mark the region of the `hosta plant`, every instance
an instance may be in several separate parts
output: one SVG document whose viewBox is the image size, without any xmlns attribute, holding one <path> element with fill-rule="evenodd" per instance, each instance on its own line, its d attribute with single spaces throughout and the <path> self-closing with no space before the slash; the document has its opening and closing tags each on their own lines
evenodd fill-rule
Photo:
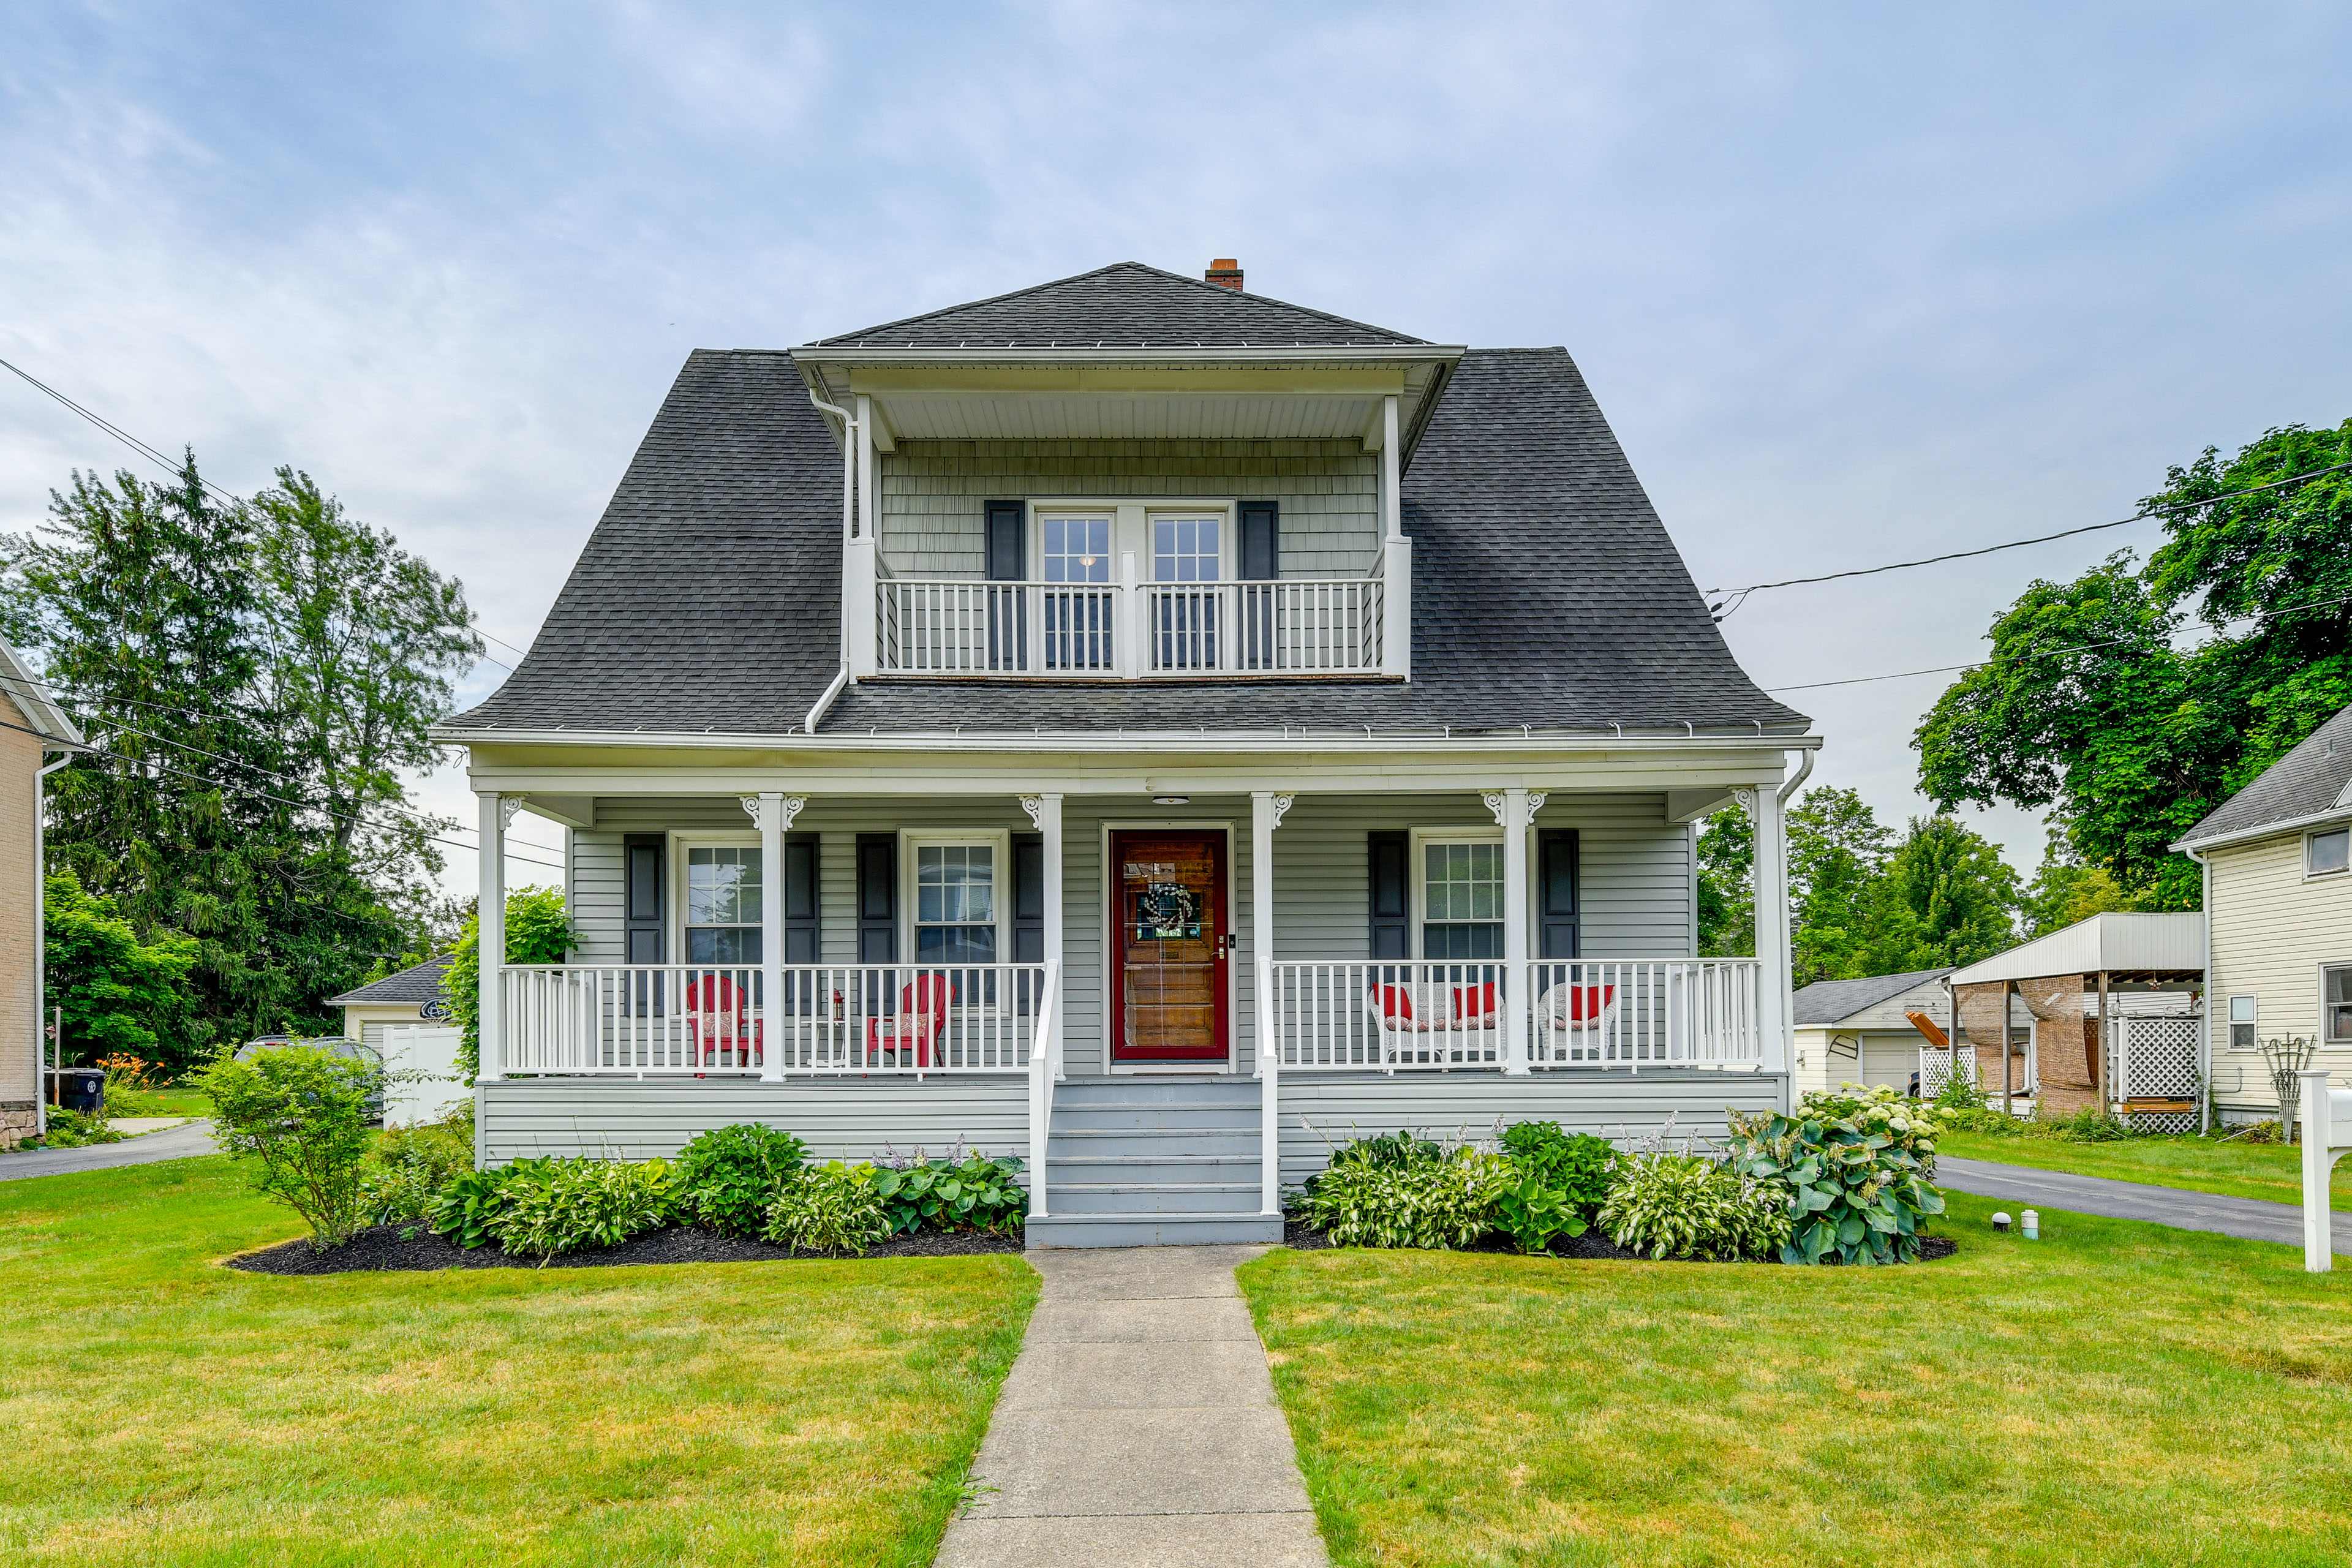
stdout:
<svg viewBox="0 0 2352 1568">
<path fill-rule="evenodd" d="M 1790 1231 L 1786 1191 L 1776 1184 L 1748 1176 L 1724 1163 L 1696 1155 L 1655 1152 L 1627 1157 L 1619 1166 L 1616 1183 L 1599 1212 L 1599 1225 L 1620 1246 L 1658 1258 L 1688 1258 L 1727 1261 L 1775 1256 L 1786 1243 Z"/>
<path fill-rule="evenodd" d="M 609 1247 L 670 1223 L 675 1212 L 671 1166 L 658 1160 L 636 1163 L 589 1159 L 556 1159 L 535 1163 L 501 1184 L 499 1210 L 488 1228 L 506 1252 L 541 1259 L 592 1247 Z"/>
<path fill-rule="evenodd" d="M 707 1131 L 685 1145 L 675 1164 L 680 1211 L 692 1222 L 727 1236 L 758 1236 L 766 1222 L 767 1211 L 783 1189 L 800 1177 L 805 1165 L 806 1145 L 795 1135 L 762 1123 L 740 1123 Z"/>
<path fill-rule="evenodd" d="M 892 1235 L 890 1218 L 877 1186 L 877 1173 L 870 1163 L 849 1165 L 836 1161 L 807 1171 L 776 1197 L 770 1209 L 764 1233 L 767 1239 L 799 1250 L 834 1256 L 862 1254 Z"/>
<path fill-rule="evenodd" d="M 1517 1175 L 1505 1157 L 1466 1147 L 1448 1152 L 1426 1144 L 1399 1161 L 1381 1163 L 1337 1158 L 1310 1185 L 1302 1202 L 1303 1217 L 1335 1245 L 1382 1247 L 1457 1248 L 1472 1245 L 1494 1228 L 1498 1204 Z"/>
<path fill-rule="evenodd" d="M 1569 1134 L 1555 1121 L 1529 1121 L 1514 1124 L 1501 1132 L 1500 1147 L 1522 1171 L 1557 1190 L 1589 1221 L 1611 1188 L 1619 1153 L 1610 1141 L 1587 1133 Z"/>
<path fill-rule="evenodd" d="M 875 1187 L 888 1214 L 893 1234 L 907 1234 L 927 1226 L 934 1229 L 1001 1231 L 1017 1229 L 1024 1223 L 1028 1196 L 1017 1179 L 1023 1162 L 1013 1156 L 990 1157 L 975 1152 L 961 1160 L 933 1159 L 882 1167 L 875 1173 Z"/>
<path fill-rule="evenodd" d="M 1581 1236 L 1590 1228 L 1581 1205 L 1563 1189 L 1521 1169 L 1496 1199 L 1494 1227 L 1509 1236 L 1522 1253 L 1546 1252 L 1559 1240 Z"/>
<path fill-rule="evenodd" d="M 1790 1233 L 1780 1252 L 1784 1263 L 1880 1264 L 1916 1260 L 1920 1222 L 1945 1210 L 1943 1198 L 1931 1181 L 1937 1121 L 1934 1111 L 1885 1089 L 1861 1090 L 1848 1085 L 1843 1093 L 1806 1095 L 1792 1116 L 1771 1113 L 1731 1117 L 1733 1163 L 1743 1176 L 1783 1190 Z"/>
<path fill-rule="evenodd" d="M 520 1159 L 500 1167 L 461 1171 L 443 1184 L 427 1214 L 430 1229 L 467 1249 L 474 1249 L 497 1240 L 494 1227 L 505 1208 L 509 1183 L 529 1171 L 553 1163 L 549 1157 Z"/>
</svg>

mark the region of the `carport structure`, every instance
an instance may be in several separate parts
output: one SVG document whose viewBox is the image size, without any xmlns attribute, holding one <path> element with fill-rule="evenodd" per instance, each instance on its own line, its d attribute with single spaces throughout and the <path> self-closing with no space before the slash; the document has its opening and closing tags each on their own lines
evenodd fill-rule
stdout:
<svg viewBox="0 0 2352 1568">
<path fill-rule="evenodd" d="M 2095 916 L 1955 972 L 1948 978 L 1958 1032 L 1978 1048 L 1981 1081 L 1990 1092 L 1998 1073 L 2004 1110 L 2026 1089 L 2056 1114 L 2101 1106 L 2141 1115 L 2201 1121 L 2210 1070 L 2200 1030 L 2152 1026 L 2168 1022 L 2158 1015 L 2193 1016 L 2203 990 L 2205 925 L 2202 913 L 2116 912 Z M 2005 1026 L 2021 1006 L 2032 1017 L 2023 1084 Z M 2141 1054 L 2127 1083 L 2120 1068 L 2135 1048 Z M 2126 1019 L 2136 1019 L 2130 1038 L 2123 1036 Z"/>
</svg>

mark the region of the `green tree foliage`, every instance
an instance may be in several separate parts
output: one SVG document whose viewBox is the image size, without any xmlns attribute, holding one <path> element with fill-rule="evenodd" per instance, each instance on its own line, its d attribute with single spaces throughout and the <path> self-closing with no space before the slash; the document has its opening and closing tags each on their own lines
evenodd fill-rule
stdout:
<svg viewBox="0 0 2352 1568">
<path fill-rule="evenodd" d="M 2141 908 L 2140 900 L 2125 891 L 2105 868 L 2083 865 L 2074 851 L 2063 830 L 2054 826 L 2048 830 L 2043 861 L 2021 897 L 2021 910 L 2027 938 L 2042 936 L 2105 911 Z"/>
<path fill-rule="evenodd" d="M 169 484 L 74 473 L 68 491 L 53 494 L 48 526 L 0 552 L 8 603 L 59 697 L 114 758 L 85 758 L 51 778 L 50 864 L 113 902 L 142 938 L 177 930 L 194 940 L 190 1055 L 214 1040 L 328 1025 L 319 1003 L 362 980 L 378 959 L 421 950 L 436 915 L 428 885 L 439 864 L 425 825 L 393 810 L 403 799 L 396 771 L 427 759 L 426 726 L 448 709 L 451 679 L 478 650 L 461 593 L 379 533 L 352 521 L 304 475 L 281 469 L 279 487 L 250 505 L 222 500 L 205 487 L 191 453 Z"/>
<path fill-rule="evenodd" d="M 562 889 L 536 886 L 509 889 L 506 899 L 505 962 L 509 963 L 553 963 L 564 962 L 577 937 L 567 912 Z M 462 1033 L 458 1066 L 469 1082 L 479 1068 L 479 935 L 478 912 L 467 912 L 443 981 L 443 994 Z"/>
<path fill-rule="evenodd" d="M 1697 837 L 1699 954 L 1703 956 L 1746 956 L 1754 953 L 1754 920 L 1752 883 L 1753 828 L 1748 814 L 1735 804 L 1711 815 L 1703 822 Z"/>
<path fill-rule="evenodd" d="M 1861 952 L 1858 973 L 1889 973 L 1972 963 L 2006 949 L 2017 940 L 2013 915 L 2020 900 L 2019 878 L 1991 842 L 1947 815 L 1911 819 L 1906 836 L 1891 856 L 1873 898 L 1870 938 Z"/>
<path fill-rule="evenodd" d="M 197 1080 L 215 1106 L 215 1138 L 232 1159 L 257 1161 L 253 1179 L 257 1189 L 295 1209 L 311 1226 L 313 1246 L 322 1248 L 342 1244 L 365 1220 L 362 1163 L 377 1136 L 369 1102 L 382 1091 L 382 1070 L 310 1046 L 257 1049 L 247 1061 L 221 1056 L 204 1069 Z"/>
<path fill-rule="evenodd" d="M 1872 942 L 1876 892 L 1894 848 L 1893 837 L 1854 790 L 1818 786 L 1806 793 L 1786 815 L 1786 836 L 1792 922 L 1792 984 L 1801 987 L 1820 979 L 1851 977 L 1868 973 L 1863 966 Z"/>
<path fill-rule="evenodd" d="M 2228 500 L 2209 499 L 2352 459 L 2352 420 L 2330 430 L 2275 429 L 2225 461 L 2210 447 L 2145 504 L 2170 508 L 2164 542 L 2143 565 L 2123 552 L 2068 584 L 2037 581 L 1992 624 L 1992 658 L 1946 690 L 1916 733 L 1925 793 L 1944 805 L 2000 801 L 2056 812 L 2082 864 L 2106 871 L 2123 893 L 2150 908 L 2195 908 L 2200 895 L 2197 868 L 2168 847 L 2211 809 L 2352 700 L 2352 475 L 2340 474 Z M 2191 648 L 2175 640 L 2194 626 L 2205 636 Z"/>
<path fill-rule="evenodd" d="M 70 870 L 46 878 L 44 914 L 47 998 L 61 1013 L 65 1050 L 71 1059 L 86 1062 L 121 1052 L 150 1060 L 184 1060 L 190 1023 L 185 984 L 196 959 L 196 943 L 183 934 L 162 931 L 144 942 L 107 898 L 88 892 Z"/>
</svg>

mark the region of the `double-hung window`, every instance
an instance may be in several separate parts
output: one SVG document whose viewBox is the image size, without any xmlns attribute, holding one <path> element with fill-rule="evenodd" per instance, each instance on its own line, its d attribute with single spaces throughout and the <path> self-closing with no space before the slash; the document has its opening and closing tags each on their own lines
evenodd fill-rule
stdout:
<svg viewBox="0 0 2352 1568">
<path fill-rule="evenodd" d="M 685 870 L 684 960 L 689 963 L 756 964 L 762 961 L 763 881 L 761 849 L 755 846 L 709 845 L 687 847 Z"/>
<path fill-rule="evenodd" d="M 1417 847 L 1419 945 L 1423 959 L 1499 961 L 1504 955 L 1504 845 L 1496 836 L 1475 835 L 1423 837 Z"/>
<path fill-rule="evenodd" d="M 2352 869 L 2352 827 L 2339 827 L 2332 830 L 2313 833 L 2306 837 L 2306 877 L 2316 877 L 2344 874 Z"/>
<path fill-rule="evenodd" d="M 2228 997 L 2229 1046 L 2233 1049 L 2254 1049 L 2257 1044 L 2258 1017 L 2257 998 L 2250 994 L 2238 994 Z"/>
<path fill-rule="evenodd" d="M 987 964 L 998 962 L 1000 907 L 998 845 L 993 841 L 917 841 L 913 847 L 912 953 L 919 963 L 944 965 Z"/>
<path fill-rule="evenodd" d="M 2326 966 L 2322 971 L 2322 1028 L 2324 1042 L 2330 1047 L 2352 1045 L 2352 964 Z"/>
</svg>

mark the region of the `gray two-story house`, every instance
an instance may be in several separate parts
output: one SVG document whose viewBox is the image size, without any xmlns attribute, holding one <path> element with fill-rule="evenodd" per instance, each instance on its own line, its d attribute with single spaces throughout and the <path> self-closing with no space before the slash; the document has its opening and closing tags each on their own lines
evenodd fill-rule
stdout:
<svg viewBox="0 0 2352 1568">
<path fill-rule="evenodd" d="M 1780 809 L 1819 742 L 1742 673 L 1569 354 L 1445 345 L 1249 293 L 1227 263 L 1200 280 L 1129 263 L 782 351 L 696 352 L 685 365 L 529 654 L 499 692 L 439 731 L 468 748 L 483 839 L 485 952 L 500 952 L 500 836 L 518 809 L 563 824 L 578 948 L 563 964 L 484 966 L 478 1129 L 484 1160 L 544 1152 L 665 1154 L 704 1128 L 761 1119 L 849 1158 L 965 1142 L 1028 1160 L 1033 1246 L 1278 1237 L 1279 1198 L 1348 1136 L 1403 1126 L 1489 1137 L 1497 1121 L 1543 1118 L 1619 1136 L 1784 1100 L 1790 1060 Z M 1694 822 L 1736 796 L 1757 816 L 1757 955 L 1698 958 Z"/>
</svg>

